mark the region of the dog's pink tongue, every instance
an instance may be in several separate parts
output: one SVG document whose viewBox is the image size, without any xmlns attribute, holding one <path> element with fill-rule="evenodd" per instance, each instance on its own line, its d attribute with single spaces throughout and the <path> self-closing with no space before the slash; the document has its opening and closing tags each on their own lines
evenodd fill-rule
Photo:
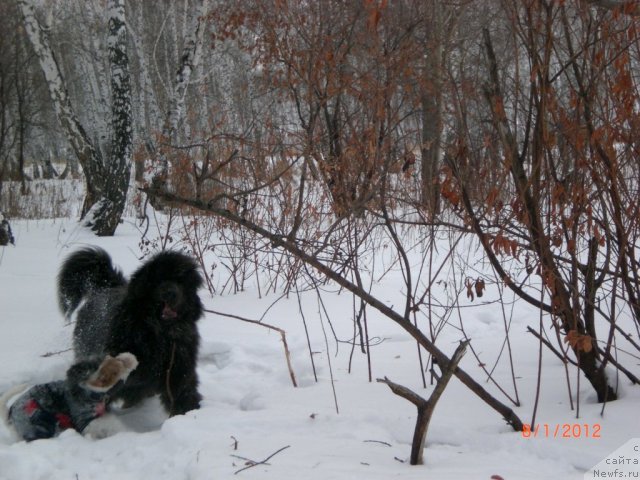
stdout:
<svg viewBox="0 0 640 480">
<path fill-rule="evenodd" d="M 177 317 L 177 312 L 170 307 L 166 304 L 163 306 L 162 317 L 165 319 L 173 319 Z"/>
</svg>

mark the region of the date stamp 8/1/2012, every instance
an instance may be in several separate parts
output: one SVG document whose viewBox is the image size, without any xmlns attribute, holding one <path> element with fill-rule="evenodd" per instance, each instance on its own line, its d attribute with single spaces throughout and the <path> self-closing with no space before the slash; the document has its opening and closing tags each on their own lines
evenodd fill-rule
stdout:
<svg viewBox="0 0 640 480">
<path fill-rule="evenodd" d="M 543 438 L 566 439 L 577 439 L 582 438 L 587 439 L 597 439 L 601 438 L 601 425 L 597 423 L 592 424 L 588 423 L 559 423 L 555 424 L 539 423 L 534 426 L 527 424 L 523 424 L 523 429 L 521 433 L 523 438 Z"/>
</svg>

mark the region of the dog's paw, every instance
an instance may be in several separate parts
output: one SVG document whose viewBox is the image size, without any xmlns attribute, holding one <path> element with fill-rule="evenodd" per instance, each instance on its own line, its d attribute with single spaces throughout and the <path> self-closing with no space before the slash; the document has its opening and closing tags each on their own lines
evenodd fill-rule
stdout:
<svg viewBox="0 0 640 480">
<path fill-rule="evenodd" d="M 89 423 L 82 433 L 85 437 L 97 440 L 106 438 L 127 430 L 127 429 L 123 422 L 116 416 L 112 414 L 106 414 L 95 419 Z"/>
<path fill-rule="evenodd" d="M 123 353 L 115 357 L 107 355 L 98 368 L 90 377 L 86 383 L 87 388 L 96 392 L 106 392 L 114 386 L 119 380 L 126 380 L 131 371 L 137 367 L 138 362 L 135 356 L 129 353 Z"/>
<path fill-rule="evenodd" d="M 122 363 L 127 375 L 132 371 L 136 369 L 139 363 L 136 357 L 132 354 L 128 352 L 123 352 L 125 353 L 121 353 L 115 357 L 117 361 L 118 360 Z"/>
</svg>

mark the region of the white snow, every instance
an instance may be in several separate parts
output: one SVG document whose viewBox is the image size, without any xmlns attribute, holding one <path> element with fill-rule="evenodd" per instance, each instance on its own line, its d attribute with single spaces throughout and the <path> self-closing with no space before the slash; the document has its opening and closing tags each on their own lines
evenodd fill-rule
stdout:
<svg viewBox="0 0 640 480">
<path fill-rule="evenodd" d="M 259 462 L 286 446 L 266 463 L 237 473 L 237 478 L 326 480 L 333 479 L 490 479 L 494 474 L 506 479 L 581 479 L 587 470 L 639 433 L 639 389 L 620 376 L 621 400 L 608 404 L 602 417 L 585 380 L 581 379 L 580 419 L 569 407 L 564 367 L 547 351 L 543 351 L 543 379 L 537 421 L 551 433 L 528 439 L 517 433 L 454 377 L 437 406 L 428 434 L 424 466 L 411 467 L 408 462 L 416 408 L 391 393 L 387 386 L 367 380 L 366 358 L 356 350 L 351 374 L 347 372 L 350 346 L 333 342 L 330 332 L 328 353 L 314 296 L 307 292 L 301 299 L 310 332 L 319 382 L 315 382 L 296 298 L 283 299 L 267 312 L 264 321 L 286 330 L 299 387 L 291 385 L 279 334 L 257 326 L 209 314 L 200 321 L 202 345 L 198 368 L 204 399 L 201 410 L 167 419 L 156 399 L 121 415 L 127 430 L 97 441 L 68 430 L 56 439 L 13 443 L 5 426 L 0 424 L 0 480 L 136 480 L 227 479 L 245 466 L 248 459 Z M 61 378 L 72 360 L 70 345 L 72 326 L 67 326 L 57 307 L 55 287 L 57 269 L 66 255 L 82 245 L 95 244 L 104 247 L 127 275 L 139 265 L 139 230 L 128 220 L 112 238 L 98 238 L 72 220 L 12 221 L 16 247 L 0 247 L 0 392 L 23 382 L 37 383 Z M 385 339 L 372 349 L 373 378 L 386 376 L 427 396 L 433 387 L 422 390 L 415 342 L 389 321 L 369 311 L 370 336 Z M 538 342 L 525 331 L 527 325 L 538 326 L 537 312 L 517 303 L 514 313 L 511 338 L 521 407 L 513 407 L 524 422 L 530 421 L 535 396 Z M 465 327 L 482 359 L 491 367 L 502 340 L 502 317 L 496 305 L 465 310 Z M 207 308 L 255 319 L 260 318 L 277 297 L 273 294 L 260 299 L 254 289 L 234 295 L 211 296 L 205 291 L 200 292 Z M 351 336 L 352 299 L 347 295 L 328 291 L 324 298 L 334 327 L 342 339 Z M 553 438 L 554 427 L 561 424 L 600 425 L 600 438 Z M 508 402 L 486 378 L 470 351 L 460 365 L 503 402 Z M 386 302 L 400 304 L 398 277 L 388 276 L 374 289 Z M 446 328 L 436 343 L 450 355 L 461 336 L 455 328 Z M 512 385 L 507 365 L 502 360 L 494 374 L 503 386 Z M 336 413 L 327 356 L 330 356 L 340 414 Z M 572 370 L 574 397 L 576 375 Z M 444 295 L 443 288 L 433 293 Z"/>
</svg>

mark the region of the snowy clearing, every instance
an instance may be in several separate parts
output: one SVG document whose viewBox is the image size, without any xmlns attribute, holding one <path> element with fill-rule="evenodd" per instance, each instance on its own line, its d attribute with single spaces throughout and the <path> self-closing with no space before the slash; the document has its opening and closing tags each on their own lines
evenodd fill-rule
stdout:
<svg viewBox="0 0 640 480">
<path fill-rule="evenodd" d="M 372 349 L 373 382 L 368 382 L 366 357 L 355 350 L 351 374 L 348 369 L 351 346 L 334 342 L 328 322 L 321 323 L 316 296 L 304 293 L 301 301 L 309 329 L 318 382 L 314 378 L 297 298 L 282 299 L 269 310 L 263 321 L 285 330 L 299 387 L 292 387 L 279 334 L 257 326 L 209 314 L 199 322 L 202 344 L 198 370 L 204 399 L 201 410 L 167 420 L 156 400 L 120 415 L 127 430 L 102 440 L 93 440 L 68 430 L 56 439 L 14 443 L 4 425 L 0 425 L 0 480 L 171 479 L 250 478 L 273 479 L 293 478 L 318 479 L 489 479 L 496 475 L 506 479 L 581 479 L 584 472 L 630 439 L 638 436 L 640 391 L 620 376 L 621 399 L 606 406 L 603 417 L 585 380 L 581 381 L 580 419 L 569 408 L 564 367 L 547 351 L 543 351 L 543 381 L 537 420 L 543 428 L 534 439 L 512 431 L 499 417 L 454 377 L 437 406 L 427 438 L 424 466 L 411 467 L 408 463 L 416 409 L 374 379 L 386 376 L 427 396 L 433 388 L 422 389 L 415 341 L 374 311 L 369 312 L 370 336 L 385 340 Z M 2 334 L 0 338 L 0 392 L 23 382 L 38 383 L 61 378 L 72 360 L 70 345 L 72 327 L 65 324 L 57 306 L 55 286 L 58 267 L 66 254 L 85 244 L 103 246 L 127 275 L 139 265 L 139 233 L 132 221 L 126 221 L 112 238 L 99 238 L 70 220 L 13 221 L 17 247 L 0 247 L 0 295 Z M 513 408 L 525 423 L 530 421 L 535 396 L 538 342 L 526 331 L 526 325 L 538 325 L 538 312 L 517 304 L 511 338 L 522 406 Z M 259 299 L 256 291 L 248 290 L 235 295 L 215 296 L 200 292 L 206 308 L 258 320 L 277 298 L 274 294 Z M 468 310 L 467 329 L 477 351 L 496 352 L 496 330 L 502 328 L 502 318 L 493 304 Z M 338 337 L 347 338 L 352 330 L 350 295 L 328 292 L 323 296 Z M 472 354 L 467 354 L 460 365 L 502 401 L 507 401 L 486 379 Z M 391 304 L 400 297 L 399 285 L 389 275 L 375 289 Z M 461 335 L 449 328 L 438 339 L 438 346 L 451 355 Z M 500 364 L 494 374 L 504 384 L 510 384 L 509 370 Z M 571 438 L 562 438 L 563 424 L 582 426 L 572 430 Z M 275 453 L 267 462 L 242 471 L 249 461 L 260 462 Z M 333 370 L 336 400 L 330 383 Z"/>
</svg>

